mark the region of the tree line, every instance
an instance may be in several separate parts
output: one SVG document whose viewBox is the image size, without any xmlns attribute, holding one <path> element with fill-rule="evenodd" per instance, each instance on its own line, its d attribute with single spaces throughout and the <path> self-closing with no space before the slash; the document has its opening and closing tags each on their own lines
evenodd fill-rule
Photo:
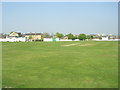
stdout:
<svg viewBox="0 0 120 90">
<path fill-rule="evenodd" d="M 78 36 L 71 34 L 73 33 L 70 33 L 66 35 L 68 38 L 69 39 L 75 40 L 76 39 L 83 40 L 87 39 L 91 39 L 94 38 L 90 35 L 82 34 L 76 35 Z M 61 33 L 58 33 L 57 31 L 56 36 L 61 39 L 65 36 Z"/>
</svg>

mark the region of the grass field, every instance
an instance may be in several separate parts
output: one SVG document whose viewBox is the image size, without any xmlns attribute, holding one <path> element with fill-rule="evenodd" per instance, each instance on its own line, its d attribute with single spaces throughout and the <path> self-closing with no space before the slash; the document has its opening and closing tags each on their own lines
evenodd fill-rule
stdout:
<svg viewBox="0 0 120 90">
<path fill-rule="evenodd" d="M 3 59 L 3 87 L 20 88 L 114 88 L 118 87 L 118 42 L 110 41 L 76 41 L 72 42 L 10 42 L 2 43 Z"/>
</svg>

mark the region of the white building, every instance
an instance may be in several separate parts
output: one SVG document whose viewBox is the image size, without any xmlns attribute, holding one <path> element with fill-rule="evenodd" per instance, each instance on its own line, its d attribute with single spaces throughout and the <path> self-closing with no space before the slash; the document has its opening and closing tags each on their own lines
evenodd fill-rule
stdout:
<svg viewBox="0 0 120 90">
<path fill-rule="evenodd" d="M 109 40 L 109 37 L 107 36 L 102 36 L 102 40 Z"/>
<path fill-rule="evenodd" d="M 14 37 L 10 36 L 12 37 L 7 37 L 4 39 L 0 39 L 0 42 L 25 42 L 26 40 L 26 38 L 24 37 Z"/>
</svg>

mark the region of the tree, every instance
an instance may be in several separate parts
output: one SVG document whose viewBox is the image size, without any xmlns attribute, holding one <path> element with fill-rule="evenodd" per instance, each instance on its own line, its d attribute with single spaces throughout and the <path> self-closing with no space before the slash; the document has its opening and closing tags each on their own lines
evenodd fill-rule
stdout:
<svg viewBox="0 0 120 90">
<path fill-rule="evenodd" d="M 89 35 L 86 36 L 87 39 L 91 39 L 92 37 Z"/>
<path fill-rule="evenodd" d="M 9 33 L 11 34 L 15 32 L 13 32 L 13 31 Z"/>
<path fill-rule="evenodd" d="M 77 36 L 75 36 L 71 33 L 70 33 L 66 35 L 68 38 L 68 39 L 72 39 L 73 40 L 77 39 Z"/>
<path fill-rule="evenodd" d="M 56 33 L 56 35 L 58 38 L 62 38 L 64 35 L 60 33 Z"/>
<path fill-rule="evenodd" d="M 91 40 L 92 39 L 95 37 L 93 35 L 89 35 L 91 36 Z"/>
<path fill-rule="evenodd" d="M 85 40 L 87 38 L 85 34 L 79 34 L 78 39 L 83 40 Z"/>
<path fill-rule="evenodd" d="M 69 39 L 73 39 L 74 38 L 73 34 L 70 33 L 66 35 L 68 38 Z"/>
<path fill-rule="evenodd" d="M 73 40 L 77 39 L 77 37 L 75 36 L 73 36 L 72 39 Z"/>
<path fill-rule="evenodd" d="M 44 38 L 43 34 L 42 36 L 41 34 L 41 40 L 45 39 Z"/>
<path fill-rule="evenodd" d="M 0 38 L 6 38 L 7 35 L 3 33 L 0 33 Z"/>
<path fill-rule="evenodd" d="M 45 32 L 43 34 L 44 39 L 45 38 L 50 38 L 50 34 Z"/>
<path fill-rule="evenodd" d="M 30 34 L 29 39 L 30 40 L 32 41 L 32 36 Z"/>
</svg>

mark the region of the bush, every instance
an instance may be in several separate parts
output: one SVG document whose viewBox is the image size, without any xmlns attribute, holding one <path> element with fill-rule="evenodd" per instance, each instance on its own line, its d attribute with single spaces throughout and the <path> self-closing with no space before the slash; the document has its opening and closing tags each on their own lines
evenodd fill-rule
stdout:
<svg viewBox="0 0 120 90">
<path fill-rule="evenodd" d="M 38 40 L 33 40 L 36 41 L 43 41 L 43 39 L 36 39 Z"/>
</svg>

